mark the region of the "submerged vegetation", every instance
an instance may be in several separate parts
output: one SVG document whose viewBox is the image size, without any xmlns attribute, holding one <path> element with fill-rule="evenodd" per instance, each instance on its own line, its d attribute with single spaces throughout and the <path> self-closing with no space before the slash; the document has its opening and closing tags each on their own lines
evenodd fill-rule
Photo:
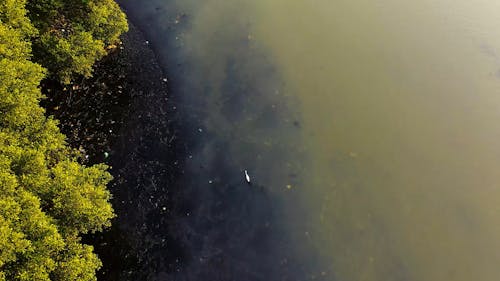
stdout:
<svg viewBox="0 0 500 281">
<path fill-rule="evenodd" d="M 106 166 L 101 164 L 88 167 L 79 163 L 80 153 L 68 146 L 54 119 L 46 117 L 44 109 L 39 105 L 42 95 L 39 87 L 41 79 L 48 77 L 68 83 L 77 76 L 90 76 L 93 64 L 117 43 L 119 35 L 127 30 L 126 18 L 113 0 L 0 0 L 0 280 L 96 280 L 95 275 L 101 264 L 92 247 L 81 243 L 80 235 L 98 231 L 110 225 L 110 219 L 115 215 L 109 201 L 111 195 L 105 187 L 111 178 Z"/>
</svg>

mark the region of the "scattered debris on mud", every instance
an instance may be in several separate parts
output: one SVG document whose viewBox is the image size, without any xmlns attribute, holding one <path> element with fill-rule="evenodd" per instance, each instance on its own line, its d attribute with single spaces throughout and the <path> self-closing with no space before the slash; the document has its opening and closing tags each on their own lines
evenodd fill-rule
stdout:
<svg viewBox="0 0 500 281">
<path fill-rule="evenodd" d="M 137 28 L 131 25 L 128 33 L 123 36 L 123 43 L 96 65 L 93 78 L 83 79 L 69 86 L 64 86 L 52 81 L 43 81 L 42 90 L 47 97 L 42 104 L 49 114 L 59 120 L 61 130 L 67 137 L 68 143 L 82 153 L 82 163 L 90 165 L 103 162 L 110 165 L 114 179 L 109 187 L 113 195 L 112 203 L 117 215 L 110 230 L 83 238 L 85 242 L 94 245 L 96 251 L 104 264 L 98 276 L 100 280 L 140 280 L 146 278 L 149 270 L 155 270 L 156 266 L 174 271 L 180 255 L 170 237 L 171 201 L 169 188 L 174 179 L 178 163 L 175 159 L 175 133 L 171 132 L 170 123 L 175 111 L 167 113 L 168 90 L 167 79 L 154 54 Z M 148 257 L 152 251 L 169 254 L 161 259 L 162 265 L 151 266 L 151 262 Z M 163 229 L 164 237 L 148 237 L 152 227 Z"/>
</svg>

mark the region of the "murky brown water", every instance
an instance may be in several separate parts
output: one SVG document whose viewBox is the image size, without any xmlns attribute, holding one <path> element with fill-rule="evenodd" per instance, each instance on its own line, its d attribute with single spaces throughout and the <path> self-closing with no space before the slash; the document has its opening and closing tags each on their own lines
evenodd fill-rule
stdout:
<svg viewBox="0 0 500 281">
<path fill-rule="evenodd" d="M 360 281 L 417 280 L 435 281 L 450 280 L 500 280 L 500 2 L 491 0 L 466 1 L 436 0 L 409 1 L 285 0 L 183 0 L 176 1 L 144 1 L 140 9 L 141 20 L 151 20 L 151 41 L 167 49 L 166 61 L 184 65 L 176 75 L 184 78 L 177 85 L 187 93 L 184 102 L 192 100 L 193 112 L 204 111 L 198 122 L 214 139 L 224 140 L 224 148 L 231 159 L 235 180 L 247 168 L 255 181 L 276 197 L 299 199 L 301 208 L 285 204 L 279 215 L 293 242 L 295 255 L 312 252 L 320 257 L 309 276 L 332 280 Z M 202 164 L 213 147 L 204 148 L 199 160 Z M 175 35 L 161 37 L 162 32 Z"/>
</svg>

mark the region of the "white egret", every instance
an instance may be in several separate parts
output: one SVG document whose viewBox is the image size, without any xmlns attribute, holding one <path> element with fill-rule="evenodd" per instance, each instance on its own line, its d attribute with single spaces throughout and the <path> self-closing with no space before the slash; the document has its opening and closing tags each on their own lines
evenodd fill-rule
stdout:
<svg viewBox="0 0 500 281">
<path fill-rule="evenodd" d="M 244 170 L 245 176 L 246 181 L 249 183 L 251 182 L 250 176 L 249 175 L 247 171 L 248 170 Z"/>
</svg>

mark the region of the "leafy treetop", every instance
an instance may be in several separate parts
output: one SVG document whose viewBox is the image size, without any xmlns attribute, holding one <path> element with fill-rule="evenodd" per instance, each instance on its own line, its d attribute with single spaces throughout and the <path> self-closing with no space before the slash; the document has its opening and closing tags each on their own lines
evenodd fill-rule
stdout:
<svg viewBox="0 0 500 281">
<path fill-rule="evenodd" d="M 127 28 L 125 19 L 114 2 L 106 0 L 42 0 L 26 3 L 26 0 L 0 0 L 0 281 L 96 281 L 95 272 L 102 266 L 91 246 L 82 244 L 80 240 L 80 234 L 99 231 L 108 226 L 114 214 L 109 201 L 111 196 L 106 187 L 111 178 L 105 165 L 85 166 L 78 163 L 79 153 L 69 148 L 54 119 L 45 117 L 44 109 L 38 105 L 42 96 L 38 86 L 46 74 L 45 68 L 31 60 L 32 47 L 30 41 L 34 39 L 38 54 L 45 53 L 50 55 L 45 59 L 36 58 L 49 69 L 50 73 L 69 77 L 75 74 L 89 75 L 94 60 L 105 54 L 103 45 L 118 41 L 118 35 Z M 63 33 L 63 27 L 57 23 L 72 26 L 68 34 Z M 64 20 L 76 14 L 81 15 L 71 22 Z M 71 8 L 80 7 L 79 11 L 67 11 Z M 121 21 L 109 23 L 106 19 Z"/>
<path fill-rule="evenodd" d="M 51 75 L 55 76 L 65 83 L 69 83 L 76 75 L 91 76 L 93 64 L 106 54 L 105 49 L 113 47 L 119 40 L 119 35 L 128 30 L 127 19 L 114 0 L 28 0 L 29 17 L 39 32 L 34 41 L 34 49 L 35 61 L 40 63 L 49 70 Z"/>
</svg>

